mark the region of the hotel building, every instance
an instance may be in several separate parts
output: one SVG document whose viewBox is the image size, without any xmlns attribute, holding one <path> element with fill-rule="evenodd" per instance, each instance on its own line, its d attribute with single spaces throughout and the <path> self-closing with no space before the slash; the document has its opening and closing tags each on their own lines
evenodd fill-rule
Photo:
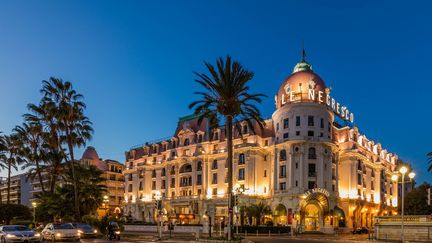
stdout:
<svg viewBox="0 0 432 243">
<path fill-rule="evenodd" d="M 263 202 L 271 207 L 272 213 L 264 219 L 276 225 L 291 225 L 301 231 L 311 231 L 332 232 L 336 228 L 348 229 L 356 227 L 373 225 L 373 216 L 394 214 L 398 203 L 397 186 L 390 178 L 396 169 L 398 157 L 362 134 L 354 124 L 354 114 L 334 99 L 324 81 L 312 70 L 312 66 L 303 59 L 282 83 L 275 97 L 276 108 L 271 118 L 266 120 L 263 130 L 256 124 L 252 130 L 245 121 L 241 123 L 242 136 L 236 131 L 234 137 L 233 183 L 238 193 L 238 202 L 240 206 Z M 227 203 L 227 173 L 225 128 L 210 129 L 206 119 L 199 125 L 195 116 L 188 116 L 179 119 L 177 127 L 172 137 L 150 142 L 135 147 L 126 152 L 124 207 L 124 213 L 139 221 L 154 222 L 158 219 L 154 197 L 159 194 L 162 198 L 162 219 L 183 224 L 200 223 L 206 224 L 210 217 L 213 225 L 225 220 L 228 216 Z M 234 224 L 254 224 L 244 217 L 236 215 Z"/>
<path fill-rule="evenodd" d="M 107 192 L 104 197 L 102 205 L 97 209 L 97 213 L 98 217 L 102 217 L 107 214 L 111 215 L 118 216 L 122 214 L 122 204 L 124 193 L 124 177 L 122 173 L 124 169 L 124 165 L 114 160 L 102 160 L 94 147 L 88 146 L 84 152 L 81 159 L 80 158 L 80 163 L 87 166 L 92 165 L 94 166 L 103 172 L 102 177 L 106 179 L 103 183 L 106 187 Z"/>
</svg>

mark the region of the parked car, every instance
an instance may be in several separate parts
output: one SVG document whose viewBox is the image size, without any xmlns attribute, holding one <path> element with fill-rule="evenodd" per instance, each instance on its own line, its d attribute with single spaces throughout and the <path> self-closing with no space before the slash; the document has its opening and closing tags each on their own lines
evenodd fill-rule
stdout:
<svg viewBox="0 0 432 243">
<path fill-rule="evenodd" d="M 366 227 L 359 227 L 352 231 L 353 234 L 365 234 L 369 233 L 369 229 Z"/>
<path fill-rule="evenodd" d="M 88 238 L 97 237 L 97 233 L 99 232 L 88 224 L 82 223 L 72 223 L 73 226 L 77 229 L 80 234 L 80 237 L 83 238 Z"/>
<path fill-rule="evenodd" d="M 40 242 L 40 234 L 29 228 L 25 226 L 19 225 L 2 225 L 4 226 L 0 226 L 0 238 L 2 243 L 17 242 Z"/>
<path fill-rule="evenodd" d="M 78 231 L 71 223 L 48 223 L 42 231 L 41 234 L 41 240 L 49 240 L 53 241 L 60 240 L 67 240 L 80 241 L 80 235 L 81 235 Z"/>
</svg>

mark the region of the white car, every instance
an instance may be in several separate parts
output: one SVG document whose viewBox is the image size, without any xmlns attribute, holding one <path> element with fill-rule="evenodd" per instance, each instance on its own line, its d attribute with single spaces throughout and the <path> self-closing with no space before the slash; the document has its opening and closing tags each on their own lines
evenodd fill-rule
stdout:
<svg viewBox="0 0 432 243">
<path fill-rule="evenodd" d="M 80 241 L 80 235 L 81 235 L 78 231 L 72 224 L 68 223 L 50 223 L 45 226 L 41 233 L 41 240 L 48 240 L 52 241 L 61 240 L 65 240 Z"/>
<path fill-rule="evenodd" d="M 40 234 L 36 232 L 25 226 L 19 225 L 2 225 L 4 226 L 0 226 L 0 239 L 2 243 L 17 242 L 39 242 L 40 240 Z"/>
</svg>

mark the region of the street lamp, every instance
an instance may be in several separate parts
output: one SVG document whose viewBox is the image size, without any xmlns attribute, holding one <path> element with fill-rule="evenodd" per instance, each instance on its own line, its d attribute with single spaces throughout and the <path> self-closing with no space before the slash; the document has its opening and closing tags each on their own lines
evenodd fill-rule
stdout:
<svg viewBox="0 0 432 243">
<path fill-rule="evenodd" d="M 158 221 L 159 219 L 158 227 L 159 239 L 162 239 L 162 222 L 161 211 L 162 197 L 160 191 L 156 191 L 154 196 L 157 215 L 158 215 Z"/>
<path fill-rule="evenodd" d="M 404 243 L 404 194 L 405 188 L 404 190 L 405 184 L 405 175 L 408 171 L 408 169 L 406 166 L 402 166 L 399 170 L 399 171 L 402 175 L 401 180 L 402 187 L 402 191 L 401 202 L 402 200 L 401 209 L 401 219 L 402 223 L 401 224 L 401 235 L 402 243 Z M 398 178 L 399 177 L 395 174 L 393 175 L 392 175 L 391 179 L 397 183 L 399 183 Z M 408 175 L 409 179 L 411 180 L 415 177 L 415 173 L 414 172 L 410 172 Z"/>
<path fill-rule="evenodd" d="M 34 201 L 32 202 L 33 214 L 33 220 L 34 224 L 36 221 L 36 217 L 35 212 L 37 205 L 38 204 Z"/>
</svg>

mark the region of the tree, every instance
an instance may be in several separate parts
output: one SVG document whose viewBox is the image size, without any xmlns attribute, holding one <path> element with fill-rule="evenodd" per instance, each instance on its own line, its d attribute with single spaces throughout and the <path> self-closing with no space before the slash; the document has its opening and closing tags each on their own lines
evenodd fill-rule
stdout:
<svg viewBox="0 0 432 243">
<path fill-rule="evenodd" d="M 249 220 L 252 216 L 253 217 L 256 219 L 256 226 L 257 226 L 263 223 L 264 216 L 272 213 L 270 206 L 262 202 L 257 203 L 259 204 L 252 204 L 246 207 L 246 213 L 249 217 Z"/>
<path fill-rule="evenodd" d="M 20 156 L 21 152 L 21 146 L 20 141 L 18 138 L 17 134 L 12 134 L 8 136 L 3 136 L 4 153 L 3 154 L 2 153 L 0 158 L 6 166 L 7 168 L 7 179 L 8 177 L 7 184 L 7 204 L 11 203 L 10 202 L 10 197 L 11 177 L 12 169 L 18 170 L 17 169 L 17 165 L 22 164 L 24 161 L 22 157 Z"/>
<path fill-rule="evenodd" d="M 428 197 L 427 189 L 431 187 L 430 186 L 429 184 L 425 182 L 419 186 L 414 189 L 405 196 L 404 201 L 404 210 L 406 215 L 428 215 L 432 213 L 432 206 L 428 205 L 427 203 Z"/>
<path fill-rule="evenodd" d="M 6 164 L 4 157 L 6 152 L 5 138 L 3 134 L 2 136 L 0 131 L 0 169 L 5 169 L 7 167 Z M 0 206 L 2 203 L 2 194 L 0 189 Z"/>
<path fill-rule="evenodd" d="M 57 186 L 54 193 L 42 193 L 37 196 L 37 199 L 39 203 L 38 212 L 38 219 L 52 220 L 56 218 L 62 218 L 75 216 L 74 212 L 69 209 L 74 208 L 74 201 L 70 199 L 74 196 L 73 178 L 72 171 L 68 166 L 63 175 L 64 183 L 62 186 Z M 75 164 L 75 174 L 76 172 L 78 190 L 80 211 L 84 214 L 94 214 L 96 210 L 103 202 L 103 197 L 106 193 L 106 186 L 102 184 L 106 180 L 101 176 L 103 172 L 93 166 L 84 166 L 79 164 Z M 80 221 L 82 219 L 75 219 Z"/>
<path fill-rule="evenodd" d="M 75 214 L 76 220 L 80 220 L 80 210 L 77 180 L 75 173 L 75 167 L 74 148 L 77 147 L 85 146 L 86 142 L 91 139 L 93 130 L 91 126 L 92 124 L 84 114 L 86 106 L 84 102 L 82 102 L 83 96 L 74 90 L 71 82 L 61 80 L 61 79 L 51 77 L 49 81 L 43 80 L 43 87 L 41 91 L 44 96 L 44 102 L 54 104 L 56 111 L 60 129 L 63 133 L 63 140 L 65 143 L 70 157 L 65 157 L 71 171 L 73 179 L 72 183 L 74 190 Z"/>
<path fill-rule="evenodd" d="M 198 77 L 195 81 L 204 88 L 204 92 L 194 92 L 202 98 L 192 103 L 188 106 L 195 109 L 195 114 L 199 116 L 199 124 L 204 118 L 215 122 L 221 120 L 225 120 L 225 129 L 227 140 L 228 193 L 228 206 L 229 210 L 228 231 L 228 240 L 231 240 L 232 210 L 232 199 L 233 183 L 232 179 L 233 139 L 233 123 L 237 127 L 238 119 L 247 121 L 250 127 L 253 129 L 252 121 L 256 121 L 262 129 L 264 122 L 259 111 L 253 102 L 261 103 L 262 94 L 249 94 L 248 82 L 253 78 L 253 73 L 247 70 L 237 61 L 232 61 L 230 55 L 224 60 L 220 57 L 216 62 L 216 68 L 211 64 L 205 62 L 205 65 L 210 75 L 194 72 Z"/>
<path fill-rule="evenodd" d="M 27 163 L 23 166 L 23 170 L 29 168 L 28 174 L 30 179 L 34 179 L 37 175 L 41 188 L 42 192 L 45 193 L 45 188 L 42 176 L 44 156 L 47 150 L 44 147 L 44 133 L 42 125 L 39 120 L 32 122 L 27 122 L 22 124 L 22 126 L 17 126 L 14 130 L 22 144 L 21 153 L 22 157 L 26 159 Z"/>
<path fill-rule="evenodd" d="M 12 219 L 23 219 L 27 220 L 32 218 L 32 214 L 29 208 L 26 206 L 19 204 L 2 204 L 4 205 L 0 205 L 0 221 L 1 221 L 6 224 L 9 224 Z"/>
</svg>

